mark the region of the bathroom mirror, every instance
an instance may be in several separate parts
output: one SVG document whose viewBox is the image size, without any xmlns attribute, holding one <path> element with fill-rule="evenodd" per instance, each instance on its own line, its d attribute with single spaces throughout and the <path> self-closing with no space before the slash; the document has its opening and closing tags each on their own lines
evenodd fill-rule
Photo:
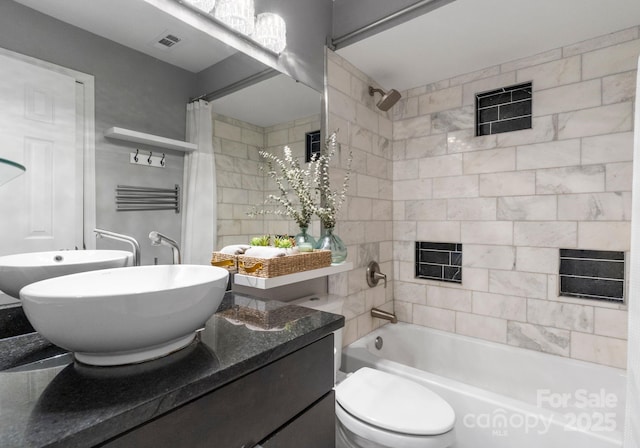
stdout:
<svg viewBox="0 0 640 448">
<path fill-rule="evenodd" d="M 240 57 L 234 48 L 228 54 L 212 52 L 211 36 L 189 35 L 187 40 L 200 46 L 200 54 L 207 54 L 198 67 L 190 66 L 188 61 L 179 60 L 178 54 L 171 55 L 149 49 L 150 41 L 140 41 L 138 51 L 161 56 L 167 64 L 162 64 L 136 52 L 134 44 L 108 42 L 104 35 L 106 31 L 89 15 L 76 11 L 75 18 L 59 16 L 58 2 L 41 2 L 34 0 L 5 1 L 0 8 L 0 47 L 93 75 L 96 81 L 95 164 L 115 170 L 129 167 L 126 162 L 113 163 L 113 144 L 104 139 L 103 130 L 118 124 L 118 118 L 134 129 L 148 125 L 157 135 L 179 135 L 184 133 L 184 119 L 173 119 L 183 117 L 188 98 L 220 90 L 268 67 L 253 59 Z M 286 122 L 292 122 L 316 113 L 320 116 L 321 94 L 284 75 L 280 74 L 251 86 L 247 84 L 243 88 L 215 100 L 214 109 L 216 113 L 266 129 Z M 122 0 L 96 0 L 95 5 L 100 4 L 117 12 L 123 20 L 134 5 L 149 2 Z M 113 208 L 113 193 L 102 186 L 100 176 L 96 174 L 95 208 Z M 246 171 L 245 163 L 254 166 L 255 153 L 241 152 L 232 154 L 237 170 Z M 165 86 L 153 80 L 162 69 L 180 82 L 166 92 L 161 90 Z M 232 226 L 251 227 L 250 220 L 244 213 L 246 208 L 231 221 Z M 133 63 L 145 57 L 145 71 L 141 74 Z M 138 92 L 125 90 L 136 76 Z M 181 164 L 181 153 L 167 154 Z M 142 82 L 149 78 L 148 90 L 140 90 Z M 251 59 L 250 64 L 238 66 L 238 61 Z M 0 308 L 6 301 L 7 296 L 0 295 Z M 179 76 L 174 74 L 171 67 L 181 68 Z M 224 72 L 218 72 L 217 67 L 225 68 L 225 62 L 229 62 Z M 161 121 L 163 116 L 170 116 L 172 120 Z M 171 102 L 163 102 L 165 97 L 170 97 Z M 299 105 L 301 100 L 304 105 L 300 110 Z M 145 27 L 133 27 L 139 31 Z M 101 224 L 99 212 L 97 224 Z"/>
<path fill-rule="evenodd" d="M 213 128 L 217 170 L 218 198 L 218 227 L 217 250 L 229 244 L 247 244 L 253 237 L 266 234 L 297 234 L 299 230 L 291 219 L 271 215 L 250 217 L 246 214 L 255 206 L 260 206 L 275 186 L 262 169 L 261 159 L 258 153 L 260 149 L 282 155 L 283 147 L 288 146 L 301 164 L 305 162 L 307 144 L 312 144 L 311 139 L 316 138 L 321 128 L 321 94 L 284 75 L 278 75 L 213 101 L 214 124 Z"/>
</svg>

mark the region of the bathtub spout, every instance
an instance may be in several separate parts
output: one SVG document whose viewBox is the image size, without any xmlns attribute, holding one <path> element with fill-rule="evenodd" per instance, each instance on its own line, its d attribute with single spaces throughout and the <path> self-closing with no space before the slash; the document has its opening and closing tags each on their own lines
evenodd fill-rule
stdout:
<svg viewBox="0 0 640 448">
<path fill-rule="evenodd" d="M 398 321 L 396 315 L 393 313 L 387 312 L 383 310 L 376 308 L 372 308 L 371 311 L 371 316 L 377 318 L 381 319 L 388 320 L 393 324 L 397 323 Z"/>
</svg>

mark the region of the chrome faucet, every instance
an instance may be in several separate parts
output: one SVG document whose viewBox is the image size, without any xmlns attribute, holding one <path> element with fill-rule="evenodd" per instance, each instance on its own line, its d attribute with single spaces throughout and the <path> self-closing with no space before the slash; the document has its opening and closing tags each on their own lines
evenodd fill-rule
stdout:
<svg viewBox="0 0 640 448">
<path fill-rule="evenodd" d="M 393 324 L 398 323 L 397 318 L 395 314 L 376 308 L 372 308 L 371 311 L 371 316 L 377 318 L 381 319 L 388 320 Z"/>
<path fill-rule="evenodd" d="M 126 235 L 113 232 L 101 229 L 95 228 L 94 230 L 97 238 L 107 238 L 129 243 L 133 249 L 133 266 L 140 266 L 140 247 L 136 239 L 132 237 Z"/>
<path fill-rule="evenodd" d="M 151 244 L 155 246 L 162 245 L 166 246 L 171 247 L 172 251 L 173 259 L 173 264 L 181 264 L 181 256 L 179 247 L 176 241 L 156 231 L 149 232 L 149 239 L 151 240 Z"/>
</svg>

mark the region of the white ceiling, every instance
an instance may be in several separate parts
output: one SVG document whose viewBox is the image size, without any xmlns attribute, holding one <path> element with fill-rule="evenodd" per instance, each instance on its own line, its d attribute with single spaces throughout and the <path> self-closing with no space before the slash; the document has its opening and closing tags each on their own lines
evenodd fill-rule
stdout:
<svg viewBox="0 0 640 448">
<path fill-rule="evenodd" d="M 446 79 L 606 34 L 640 24 L 640 0 L 456 0 L 449 4 L 394 28 L 387 30 L 337 51 L 342 56 L 386 88 L 403 90 Z"/>
<path fill-rule="evenodd" d="M 339 50 L 340 54 L 385 87 L 403 90 L 474 71 L 636 25 L 640 24 L 640 0 L 456 0 L 450 4 L 410 21 Z M 20 3 L 68 23 L 192 72 L 198 72 L 227 57 L 236 51 L 142 0 L 15 0 Z M 318 93 L 283 76 L 278 76 L 214 102 L 216 112 L 261 126 L 269 126 L 316 113 L 320 110 L 320 97 Z M 182 41 L 168 51 L 155 48 L 153 44 L 155 38 L 167 33 L 177 35 Z"/>
<path fill-rule="evenodd" d="M 263 127 L 284 123 L 300 118 L 308 117 L 321 112 L 321 94 L 285 75 L 279 75 L 213 101 L 213 111 L 234 118 Z"/>
</svg>

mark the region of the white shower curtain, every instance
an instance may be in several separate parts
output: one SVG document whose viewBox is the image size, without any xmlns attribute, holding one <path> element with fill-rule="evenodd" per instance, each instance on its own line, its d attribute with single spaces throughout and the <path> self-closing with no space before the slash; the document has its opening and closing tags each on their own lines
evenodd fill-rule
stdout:
<svg viewBox="0 0 640 448">
<path fill-rule="evenodd" d="M 211 104 L 201 100 L 187 105 L 187 140 L 198 145 L 198 150 L 186 154 L 184 163 L 182 232 L 181 236 L 183 263 L 188 264 L 210 264 L 211 253 L 215 248 L 217 237 L 217 198 L 215 162 L 212 139 L 212 125 Z"/>
<path fill-rule="evenodd" d="M 628 349 L 627 386 L 626 390 L 627 402 L 625 421 L 624 448 L 640 448 L 640 100 L 640 70 L 637 75 L 636 90 L 634 135 L 632 205 L 630 279 L 628 305 Z M 640 67 L 640 57 L 637 65 Z"/>
</svg>

